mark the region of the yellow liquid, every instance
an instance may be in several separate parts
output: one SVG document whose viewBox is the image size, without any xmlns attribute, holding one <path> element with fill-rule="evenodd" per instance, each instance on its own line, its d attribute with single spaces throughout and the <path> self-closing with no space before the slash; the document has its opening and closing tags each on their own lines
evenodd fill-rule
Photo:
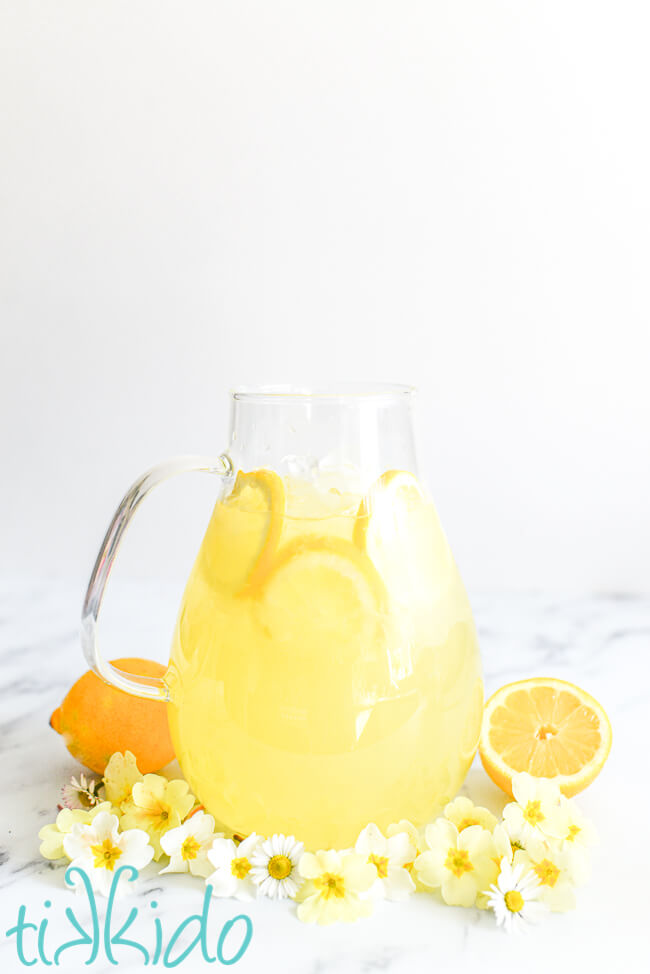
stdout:
<svg viewBox="0 0 650 974">
<path fill-rule="evenodd" d="M 329 491 L 324 504 L 318 493 L 285 481 L 286 512 L 274 520 L 274 545 L 258 559 L 254 587 L 246 587 L 246 568 L 253 564 L 269 520 L 268 511 L 227 499 L 217 503 L 181 603 L 168 672 L 170 725 L 177 756 L 194 793 L 219 823 L 236 833 L 293 834 L 312 849 L 349 847 L 369 821 L 383 829 L 404 817 L 421 826 L 458 792 L 478 745 L 483 707 L 483 689 L 475 630 L 467 598 L 432 504 L 425 499 L 397 504 L 390 495 L 376 508 L 365 536 L 356 513 L 360 499 Z"/>
</svg>

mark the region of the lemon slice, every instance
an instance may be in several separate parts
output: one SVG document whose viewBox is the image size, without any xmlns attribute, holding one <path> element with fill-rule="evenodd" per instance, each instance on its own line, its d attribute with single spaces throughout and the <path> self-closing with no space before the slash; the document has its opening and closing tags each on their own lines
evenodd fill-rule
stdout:
<svg viewBox="0 0 650 974">
<path fill-rule="evenodd" d="M 307 535 L 296 537 L 280 551 L 259 595 L 260 620 L 274 643 L 293 655 L 304 658 L 310 657 L 334 663 L 355 661 L 372 652 L 381 631 L 381 620 L 386 598 L 384 586 L 369 558 L 351 541 L 339 537 Z"/>
<path fill-rule="evenodd" d="M 495 783 L 505 791 L 512 795 L 512 774 L 525 771 L 536 777 L 544 777 L 554 780 L 566 796 L 574 795 L 591 783 L 602 768 L 610 751 L 612 736 L 611 726 L 603 707 L 584 690 L 568 682 L 550 678 L 534 678 L 506 685 L 495 693 L 486 704 L 479 750 L 485 770 Z"/>
<path fill-rule="evenodd" d="M 281 536 L 285 503 L 284 483 L 279 475 L 267 468 L 247 473 L 239 471 L 230 495 L 216 505 L 202 545 L 202 560 L 205 573 L 209 581 L 232 594 L 253 594 L 263 581 L 271 566 Z"/>
<path fill-rule="evenodd" d="M 353 539 L 358 546 L 372 557 L 373 548 L 384 539 L 378 536 L 388 533 L 394 534 L 398 516 L 395 502 L 405 510 L 414 505 L 420 505 L 425 496 L 416 477 L 407 471 L 390 470 L 383 473 L 371 489 L 368 495 L 362 498 L 356 517 L 353 532 Z"/>
<path fill-rule="evenodd" d="M 353 540 L 361 550 L 365 551 L 376 567 L 393 599 L 399 604 L 412 610 L 415 605 L 431 604 L 450 579 L 453 561 L 433 504 L 424 492 L 417 478 L 410 472 L 391 470 L 383 473 L 360 503 L 353 528 Z"/>
</svg>

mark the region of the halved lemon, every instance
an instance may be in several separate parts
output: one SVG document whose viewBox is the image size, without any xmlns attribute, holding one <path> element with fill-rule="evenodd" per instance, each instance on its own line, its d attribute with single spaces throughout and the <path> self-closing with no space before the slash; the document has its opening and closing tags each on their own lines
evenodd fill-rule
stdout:
<svg viewBox="0 0 650 974">
<path fill-rule="evenodd" d="M 479 751 L 486 772 L 500 788 L 512 795 L 512 775 L 524 771 L 536 777 L 544 777 L 554 780 L 566 796 L 574 795 L 591 783 L 602 768 L 609 753 L 612 737 L 611 725 L 602 706 L 584 690 L 568 682 L 550 678 L 534 678 L 505 685 L 489 699 L 485 708 Z"/>
<path fill-rule="evenodd" d="M 226 500 L 217 502 L 202 545 L 202 556 L 204 568 L 209 581 L 233 594 L 253 594 L 269 572 L 281 536 L 285 506 L 285 493 L 282 478 L 272 470 L 261 469 L 255 471 L 238 473 L 232 490 Z"/>
<path fill-rule="evenodd" d="M 385 607 L 386 593 L 382 582 L 369 558 L 350 541 L 339 537 L 306 535 L 295 538 L 281 549 L 259 595 L 259 618 L 271 638 L 287 652 L 303 658 L 311 656 L 332 663 L 353 661 L 372 651 L 381 630 L 381 615 Z"/>
</svg>

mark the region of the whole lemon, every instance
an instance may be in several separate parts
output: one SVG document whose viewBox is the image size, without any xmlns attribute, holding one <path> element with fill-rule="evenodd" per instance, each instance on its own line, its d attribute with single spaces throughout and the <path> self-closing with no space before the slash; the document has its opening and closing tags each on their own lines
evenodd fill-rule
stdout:
<svg viewBox="0 0 650 974">
<path fill-rule="evenodd" d="M 69 751 L 81 763 L 98 774 L 103 774 L 111 754 L 128 750 L 135 755 L 139 770 L 144 774 L 159 770 L 175 757 L 168 726 L 166 702 L 137 697 L 107 684 L 92 671 L 87 671 L 71 688 L 61 704 L 50 717 L 50 725 L 62 736 Z M 112 661 L 113 665 L 126 672 L 143 676 L 162 677 L 166 671 L 164 666 L 151 660 L 135 658 L 123 658 Z"/>
</svg>

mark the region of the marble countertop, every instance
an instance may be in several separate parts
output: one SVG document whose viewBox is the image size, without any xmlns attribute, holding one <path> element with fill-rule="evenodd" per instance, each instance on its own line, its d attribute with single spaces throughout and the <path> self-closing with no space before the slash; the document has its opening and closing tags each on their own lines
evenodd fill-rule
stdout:
<svg viewBox="0 0 650 974">
<path fill-rule="evenodd" d="M 354 974 L 377 971 L 393 974 L 474 969 L 504 972 L 564 972 L 579 966 L 587 970 L 641 971 L 650 953 L 649 895 L 650 853 L 647 715 L 650 708 L 650 597 L 607 596 L 499 595 L 475 595 L 472 600 L 480 636 L 487 694 L 507 682 L 534 675 L 551 675 L 581 684 L 602 702 L 613 721 L 614 745 L 607 765 L 599 778 L 578 800 L 601 834 L 590 884 L 578 891 L 578 908 L 570 914 L 554 915 L 524 937 L 508 937 L 495 927 L 492 914 L 443 906 L 424 893 L 404 904 L 380 904 L 370 919 L 353 924 L 318 929 L 298 922 L 289 903 L 212 901 L 209 923 L 216 936 L 224 923 L 243 911 L 253 920 L 253 936 L 247 952 L 234 968 L 242 972 L 272 971 L 287 974 Z M 39 858 L 37 832 L 42 825 L 54 820 L 60 786 L 79 768 L 48 725 L 49 715 L 84 668 L 77 632 L 82 589 L 76 585 L 6 582 L 0 585 L 0 741 L 2 796 L 0 806 L 0 965 L 3 972 L 24 969 L 16 954 L 15 938 L 5 937 L 23 903 L 34 923 L 49 919 L 44 934 L 45 952 L 72 937 L 64 911 L 80 901 L 64 888 L 63 868 Z M 133 583 L 110 591 L 111 615 L 105 622 L 106 655 L 152 655 L 149 646 L 164 646 L 174 617 L 177 594 L 164 585 Z M 119 902 L 120 918 L 136 905 L 141 913 L 136 922 L 140 942 L 154 946 L 156 916 L 166 938 L 182 918 L 202 909 L 202 884 L 183 876 L 166 876 L 163 883 L 149 866 L 136 893 Z M 462 790 L 498 812 L 503 798 L 476 762 Z M 134 948 L 116 947 L 117 970 L 140 971 L 144 959 Z M 179 968 L 191 971 L 221 968 L 221 963 L 206 964 L 196 950 Z M 83 969 L 88 949 L 71 951 L 61 965 L 66 970 Z M 101 951 L 91 970 L 114 970 Z"/>
</svg>

